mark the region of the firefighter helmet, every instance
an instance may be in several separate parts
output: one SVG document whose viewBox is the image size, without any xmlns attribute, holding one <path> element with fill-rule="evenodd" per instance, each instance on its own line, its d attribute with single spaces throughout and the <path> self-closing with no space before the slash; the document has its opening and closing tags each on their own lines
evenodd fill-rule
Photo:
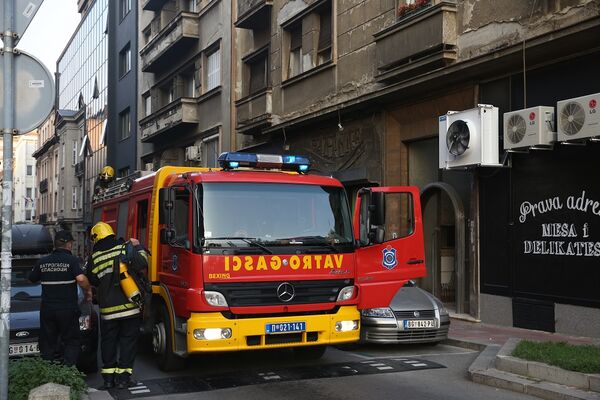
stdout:
<svg viewBox="0 0 600 400">
<path fill-rule="evenodd" d="M 109 236 L 114 235 L 114 231 L 110 225 L 104 222 L 98 222 L 92 227 L 91 232 L 91 239 L 94 244 L 103 239 Z"/>
<path fill-rule="evenodd" d="M 99 175 L 101 180 L 107 181 L 111 181 L 114 177 L 115 171 L 114 173 L 114 169 L 110 166 L 104 166 Z"/>
</svg>

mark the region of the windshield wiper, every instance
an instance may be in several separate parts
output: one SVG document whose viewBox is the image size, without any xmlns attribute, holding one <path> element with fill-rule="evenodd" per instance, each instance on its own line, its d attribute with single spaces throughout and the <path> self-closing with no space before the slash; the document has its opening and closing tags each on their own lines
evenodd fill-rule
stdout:
<svg viewBox="0 0 600 400">
<path fill-rule="evenodd" d="M 261 249 L 265 252 L 269 254 L 273 254 L 273 252 L 265 246 L 260 243 L 259 243 L 257 238 L 239 237 L 217 237 L 215 238 L 206 238 L 204 239 L 205 241 L 210 240 L 226 240 L 228 244 L 232 247 L 236 247 L 231 240 L 240 240 L 252 246 L 257 247 Z"/>
</svg>

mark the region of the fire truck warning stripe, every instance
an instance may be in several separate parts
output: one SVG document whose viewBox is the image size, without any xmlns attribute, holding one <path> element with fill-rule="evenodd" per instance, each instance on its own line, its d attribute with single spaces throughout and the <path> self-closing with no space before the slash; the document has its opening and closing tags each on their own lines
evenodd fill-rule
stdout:
<svg viewBox="0 0 600 400">
<path fill-rule="evenodd" d="M 373 359 L 371 363 L 351 362 L 313 365 L 315 364 L 294 367 L 274 369 L 270 367 L 268 371 L 248 370 L 241 374 L 222 373 L 214 375 L 198 376 L 182 376 L 148 380 L 144 380 L 145 389 L 144 394 L 150 393 L 151 396 L 202 392 L 253 385 L 316 379 L 336 378 L 351 376 L 396 373 L 429 369 L 446 368 L 445 366 L 428 360 L 415 359 L 415 364 L 409 364 L 393 359 L 383 358 L 385 359 Z M 134 387 L 130 392 L 119 391 L 119 400 L 134 399 L 139 396 Z M 372 364 L 384 365 L 384 368 L 375 366 Z"/>
</svg>

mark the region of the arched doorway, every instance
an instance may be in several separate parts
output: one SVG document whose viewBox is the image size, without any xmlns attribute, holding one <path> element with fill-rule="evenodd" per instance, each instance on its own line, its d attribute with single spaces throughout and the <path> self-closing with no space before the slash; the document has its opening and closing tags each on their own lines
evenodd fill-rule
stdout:
<svg viewBox="0 0 600 400">
<path fill-rule="evenodd" d="M 425 242 L 426 246 L 426 259 L 429 275 L 421 284 L 450 306 L 453 302 L 456 313 L 465 313 L 466 295 L 465 284 L 466 280 L 465 243 L 465 215 L 463 203 L 457 191 L 449 184 L 442 182 L 432 182 L 423 187 L 421 194 L 421 200 L 423 212 Z M 448 202 L 454 215 L 453 219 L 448 215 L 449 211 L 443 204 Z"/>
</svg>

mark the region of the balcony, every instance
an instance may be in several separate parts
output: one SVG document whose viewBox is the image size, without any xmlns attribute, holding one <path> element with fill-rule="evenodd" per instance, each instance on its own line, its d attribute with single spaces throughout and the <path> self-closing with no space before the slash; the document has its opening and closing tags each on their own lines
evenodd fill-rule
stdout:
<svg viewBox="0 0 600 400">
<path fill-rule="evenodd" d="M 143 142 L 151 142 L 164 133 L 185 125 L 193 125 L 199 123 L 198 114 L 198 108 L 196 98 L 179 98 L 148 116 L 140 121 L 141 133 Z"/>
<path fill-rule="evenodd" d="M 237 132 L 244 134 L 254 134 L 261 128 L 267 127 L 272 125 L 272 92 L 270 88 L 263 91 L 240 100 L 236 102 L 237 124 Z"/>
<path fill-rule="evenodd" d="M 272 0 L 237 0 L 238 12 L 238 17 L 235 23 L 235 27 L 246 29 L 260 29 L 269 27 L 272 4 Z"/>
<path fill-rule="evenodd" d="M 143 72 L 155 72 L 160 70 L 167 64 L 172 63 L 174 54 L 175 55 L 182 50 L 186 50 L 190 48 L 190 43 L 197 42 L 199 38 L 198 14 L 187 12 L 181 12 L 154 36 L 140 51 Z"/>
<path fill-rule="evenodd" d="M 82 160 L 75 165 L 75 176 L 77 177 L 82 177 L 85 171 L 85 162 L 86 161 Z"/>
<path fill-rule="evenodd" d="M 163 6 L 167 1 L 168 0 L 147 0 L 143 1 L 142 6 L 143 10 L 152 11 L 160 11 Z"/>
<path fill-rule="evenodd" d="M 44 179 L 40 181 L 39 191 L 40 193 L 44 193 L 48 191 L 48 179 Z"/>
<path fill-rule="evenodd" d="M 400 19 L 393 25 L 374 35 L 376 46 L 376 64 L 379 72 L 375 79 L 382 82 L 396 82 L 443 67 L 456 61 L 457 53 L 457 7 L 455 2 L 449 1 L 442 1 L 432 6 L 429 6 L 411 13 Z"/>
</svg>

